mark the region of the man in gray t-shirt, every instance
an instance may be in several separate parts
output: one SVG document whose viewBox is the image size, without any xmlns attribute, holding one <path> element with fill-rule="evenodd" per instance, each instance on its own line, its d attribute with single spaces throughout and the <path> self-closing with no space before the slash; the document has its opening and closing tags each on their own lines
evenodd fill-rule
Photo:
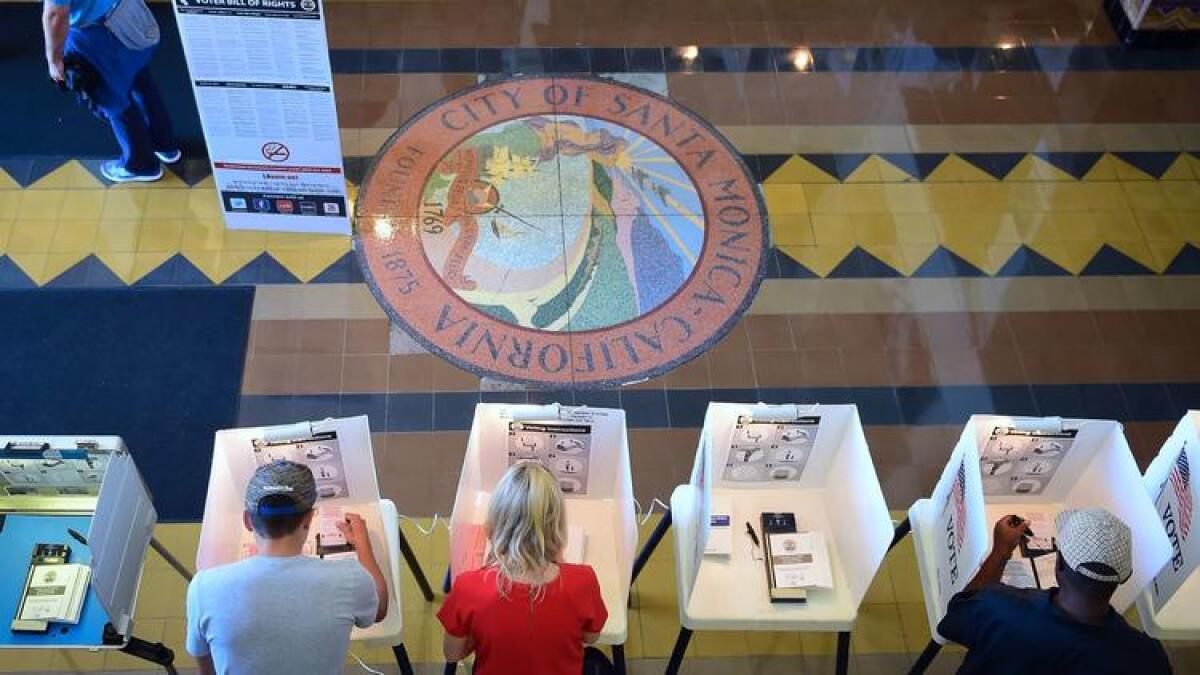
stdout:
<svg viewBox="0 0 1200 675">
<path fill-rule="evenodd" d="M 330 675 L 342 673 L 352 626 L 365 627 L 383 619 L 387 612 L 388 589 L 374 556 L 362 517 L 349 513 L 339 528 L 356 551 L 357 560 L 321 560 L 300 554 L 315 512 L 316 486 L 310 470 L 303 465 L 283 460 L 258 468 L 247 489 L 244 525 L 255 533 L 258 554 L 243 561 L 200 571 L 190 584 L 187 596 L 187 651 L 196 658 L 201 675 Z"/>
</svg>

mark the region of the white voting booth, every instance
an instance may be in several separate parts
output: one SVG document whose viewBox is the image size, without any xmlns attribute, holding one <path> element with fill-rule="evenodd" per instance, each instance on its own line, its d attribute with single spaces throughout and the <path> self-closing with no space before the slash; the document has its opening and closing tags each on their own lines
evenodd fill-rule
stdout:
<svg viewBox="0 0 1200 675">
<path fill-rule="evenodd" d="M 915 502 L 909 513 L 930 630 L 936 646 L 947 643 L 936 631 L 951 598 L 970 582 L 990 550 L 993 524 L 1004 515 L 1014 514 L 1030 520 L 1036 537 L 1051 540 L 1055 515 L 1065 509 L 1103 507 L 1128 524 L 1133 534 L 1133 577 L 1118 589 L 1111 602 L 1118 611 L 1125 611 L 1170 556 L 1170 547 L 1142 481 L 1120 424 L 1115 421 L 975 415 L 970 418 L 931 497 Z M 1035 566 L 1039 588 L 1053 585 L 1053 554 Z"/>
<path fill-rule="evenodd" d="M 623 645 L 627 636 L 627 607 L 637 532 L 624 410 L 546 405 L 479 404 L 476 409 L 450 522 L 451 576 L 481 567 L 486 547 L 485 524 L 491 493 L 510 465 L 523 460 L 537 460 L 554 473 L 563 489 L 569 536 L 566 559 L 594 567 L 609 616 L 599 639 L 600 644 Z M 582 559 L 572 559 L 582 548 Z"/>
<path fill-rule="evenodd" d="M 893 538 L 893 525 L 875 472 L 856 405 L 778 405 L 727 403 L 709 403 L 690 484 L 678 487 L 671 497 L 680 616 L 683 630 L 668 672 L 678 667 L 690 630 L 851 631 L 861 603 Z M 809 588 L 805 603 L 771 603 L 764 561 L 756 558 L 756 547 L 745 530 L 750 523 L 761 539 L 760 517 L 763 512 L 794 512 L 799 531 L 817 531 L 824 534 L 832 573 L 832 588 Z M 731 543 L 728 554 L 705 555 L 714 501 L 729 507 Z"/>
<path fill-rule="evenodd" d="M 1192 538 L 1193 508 L 1198 496 L 1192 470 L 1200 460 L 1200 411 L 1190 411 L 1181 420 L 1145 473 L 1144 486 L 1155 507 L 1171 547 L 1169 559 L 1138 599 L 1138 608 L 1143 627 L 1151 636 L 1167 640 L 1200 640 L 1200 574 L 1195 574 L 1200 560 L 1200 534 Z"/>
<path fill-rule="evenodd" d="M 253 539 L 243 524 L 245 489 L 258 466 L 281 458 L 309 465 L 317 480 L 318 493 L 316 529 L 321 527 L 322 513 L 356 512 L 365 520 L 375 557 L 386 579 L 390 595 L 388 611 L 384 620 L 367 628 L 354 628 L 350 639 L 367 641 L 370 646 L 392 647 L 401 643 L 402 615 L 399 588 L 399 519 L 394 503 L 380 498 L 367 416 L 360 416 L 272 427 L 232 429 L 217 432 L 197 557 L 197 567 L 201 570 L 241 560 L 250 553 L 246 548 Z"/>
</svg>

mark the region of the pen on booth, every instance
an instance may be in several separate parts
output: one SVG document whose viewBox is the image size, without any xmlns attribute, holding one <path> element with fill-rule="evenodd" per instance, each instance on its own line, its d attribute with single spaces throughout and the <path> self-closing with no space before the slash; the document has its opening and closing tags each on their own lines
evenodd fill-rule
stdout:
<svg viewBox="0 0 1200 675">
<path fill-rule="evenodd" d="M 1014 527 L 1026 522 L 1028 522 L 1018 516 L 1010 516 L 1009 524 Z M 1033 531 L 1027 526 L 1025 531 L 1022 536 L 1028 538 L 1032 538 L 1036 537 Z"/>
<path fill-rule="evenodd" d="M 71 528 L 66 528 L 69 535 L 81 544 L 88 547 L 88 541 L 86 537 L 85 537 L 77 531 Z"/>
<path fill-rule="evenodd" d="M 752 525 L 748 522 L 746 522 L 746 533 L 749 537 L 753 543 L 756 548 L 760 548 L 760 542 Z"/>
</svg>

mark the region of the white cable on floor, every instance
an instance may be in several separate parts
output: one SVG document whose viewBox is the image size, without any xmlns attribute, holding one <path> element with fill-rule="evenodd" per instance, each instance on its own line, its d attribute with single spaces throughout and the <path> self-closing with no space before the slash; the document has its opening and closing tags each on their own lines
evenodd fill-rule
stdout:
<svg viewBox="0 0 1200 675">
<path fill-rule="evenodd" d="M 649 520 L 653 514 L 656 505 L 661 507 L 663 511 L 669 511 L 669 505 L 657 498 L 654 498 L 651 502 L 648 510 L 640 520 L 639 526 L 644 526 Z M 637 503 L 635 499 L 635 506 Z"/>
<path fill-rule="evenodd" d="M 401 514 L 399 515 L 399 519 L 411 522 L 418 531 L 424 536 L 431 536 L 437 527 L 441 518 L 440 514 L 435 513 L 428 529 L 422 527 L 418 519 Z M 449 525 L 443 518 L 441 521 L 449 532 Z"/>
<path fill-rule="evenodd" d="M 358 664 L 361 667 L 368 672 L 377 675 L 385 675 L 385 673 L 374 669 L 369 666 L 360 658 L 355 654 L 351 653 L 351 655 Z"/>
</svg>

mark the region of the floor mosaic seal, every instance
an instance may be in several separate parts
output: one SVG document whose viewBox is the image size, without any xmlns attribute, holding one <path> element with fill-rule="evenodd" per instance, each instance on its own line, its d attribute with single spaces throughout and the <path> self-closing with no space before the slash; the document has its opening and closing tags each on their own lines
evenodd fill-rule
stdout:
<svg viewBox="0 0 1200 675">
<path fill-rule="evenodd" d="M 732 147 L 704 119 L 656 94 L 607 80 L 582 77 L 512 79 L 463 90 L 433 105 L 401 127 L 381 149 L 362 186 L 356 205 L 356 251 L 369 285 L 389 315 L 430 350 L 475 373 L 559 387 L 588 387 L 627 383 L 660 374 L 704 352 L 738 319 L 756 293 L 764 271 L 768 239 L 765 210 L 753 179 Z"/>
</svg>

